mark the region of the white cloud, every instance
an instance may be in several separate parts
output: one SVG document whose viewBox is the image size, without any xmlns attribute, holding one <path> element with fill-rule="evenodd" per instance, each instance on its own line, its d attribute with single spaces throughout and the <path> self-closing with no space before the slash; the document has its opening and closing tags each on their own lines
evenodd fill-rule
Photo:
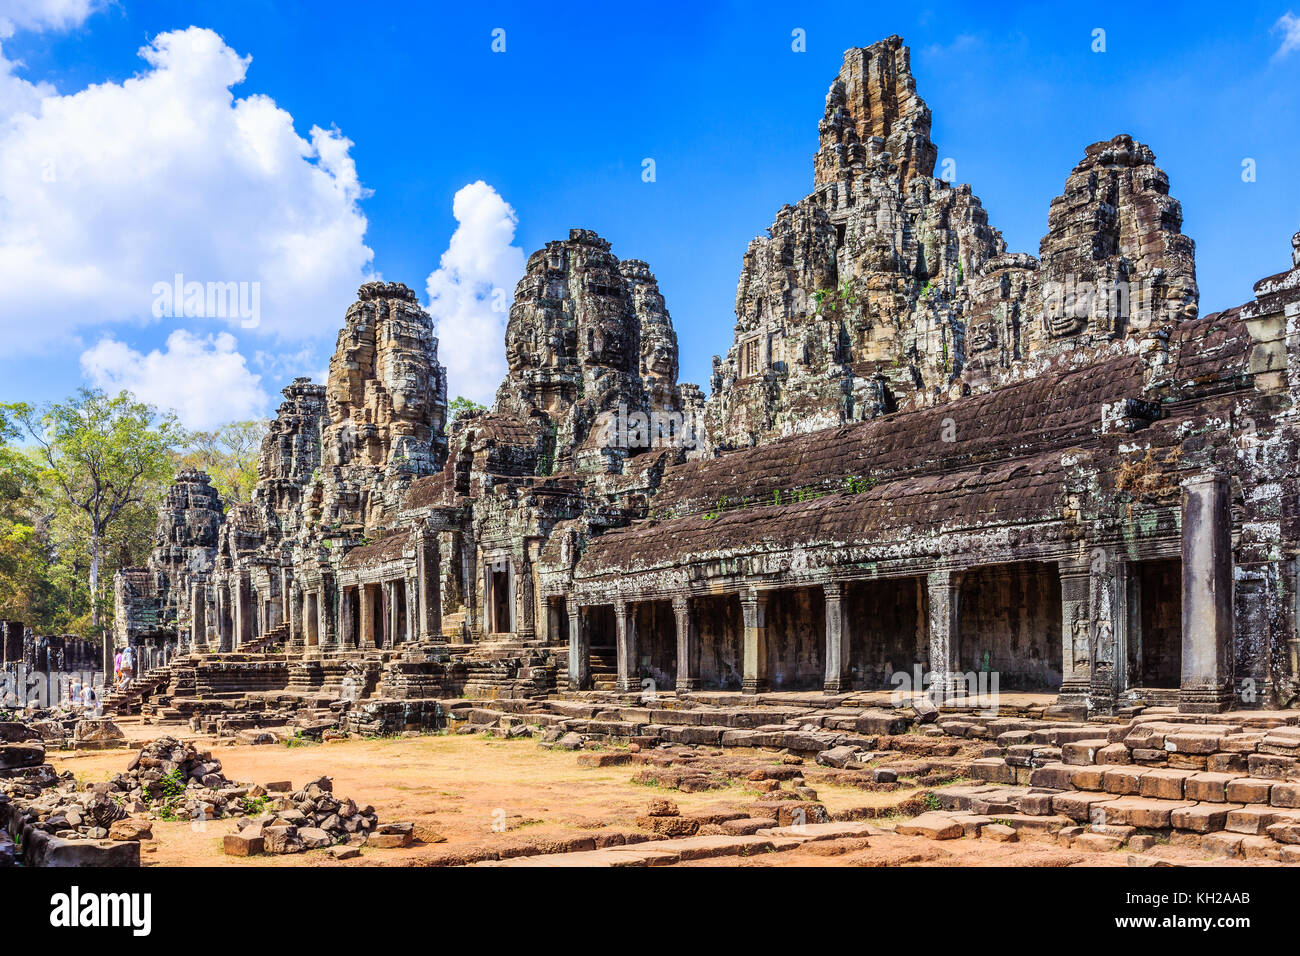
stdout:
<svg viewBox="0 0 1300 956">
<path fill-rule="evenodd" d="M 1282 44 L 1275 53 L 1275 57 L 1283 57 L 1300 48 L 1300 17 L 1289 11 L 1280 17 L 1273 27 L 1273 32 L 1282 32 Z"/>
<path fill-rule="evenodd" d="M 112 337 L 105 337 L 80 356 L 83 374 L 93 383 L 111 393 L 126 388 L 142 401 L 176 412 L 182 423 L 190 429 L 210 429 L 229 421 L 263 417 L 270 399 L 260 385 L 260 376 L 250 372 L 233 336 L 226 332 L 203 336 L 179 328 L 168 337 L 164 351 L 155 349 L 144 355 Z"/>
<path fill-rule="evenodd" d="M 488 183 L 477 181 L 460 189 L 454 197 L 453 214 L 458 224 L 436 270 L 427 279 L 428 310 L 435 320 L 439 338 L 439 358 L 448 368 L 449 396 L 462 396 L 489 405 L 506 371 L 504 335 L 515 285 L 524 273 L 525 252 L 512 244 L 518 220 L 514 210 Z"/>
<path fill-rule="evenodd" d="M 186 282 L 260 282 L 261 336 L 300 341 L 333 334 L 369 269 L 372 252 L 363 242 L 367 224 L 358 204 L 364 196 L 347 140 L 338 131 L 312 126 L 306 140 L 295 132 L 293 118 L 264 94 L 235 98 L 231 89 L 243 82 L 250 63 L 210 30 L 194 28 L 161 34 L 139 51 L 149 68 L 120 84 L 104 83 L 64 96 L 12 76 L 12 64 L 0 61 L 0 107 L 11 110 L 8 120 L 0 113 L 0 290 L 0 335 L 14 352 L 29 352 L 77 341 L 80 328 L 115 321 L 153 322 L 153 286 L 182 273 Z M 212 318 L 214 322 L 238 326 L 239 319 Z"/>
<path fill-rule="evenodd" d="M 11 35 L 17 30 L 40 31 L 48 29 L 63 30 L 78 26 L 104 5 L 98 0 L 0 0 L 0 38 Z"/>
</svg>

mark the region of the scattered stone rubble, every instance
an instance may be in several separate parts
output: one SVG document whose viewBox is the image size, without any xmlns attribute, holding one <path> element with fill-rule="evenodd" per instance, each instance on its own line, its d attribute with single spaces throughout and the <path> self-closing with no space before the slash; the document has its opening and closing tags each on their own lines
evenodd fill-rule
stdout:
<svg viewBox="0 0 1300 956">
<path fill-rule="evenodd" d="M 0 724 L 0 866 L 14 861 L 12 834 L 21 834 L 26 865 L 139 866 L 140 841 L 153 839 L 152 822 L 183 820 L 204 824 L 212 820 L 232 818 L 239 822 L 235 833 L 224 837 L 225 853 L 244 856 L 260 853 L 294 853 L 337 846 L 405 847 L 412 842 L 413 826 L 409 823 L 380 823 L 374 809 L 334 795 L 331 778 L 322 777 L 295 791 L 287 782 L 256 785 L 231 781 L 222 774 L 222 762 L 193 744 L 168 736 L 149 742 L 131 760 L 126 770 L 105 782 L 78 786 L 70 772 L 57 776 L 44 760 L 44 747 L 29 728 L 16 724 Z M 333 855 L 344 860 L 351 855 L 342 849 Z"/>
</svg>

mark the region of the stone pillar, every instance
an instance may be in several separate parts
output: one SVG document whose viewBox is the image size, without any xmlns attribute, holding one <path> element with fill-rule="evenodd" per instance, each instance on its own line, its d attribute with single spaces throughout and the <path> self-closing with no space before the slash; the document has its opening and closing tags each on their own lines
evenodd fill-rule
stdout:
<svg viewBox="0 0 1300 956">
<path fill-rule="evenodd" d="M 335 650 L 338 646 L 336 578 L 333 572 L 322 572 L 317 604 L 318 610 L 318 622 L 319 646 Z"/>
<path fill-rule="evenodd" d="M 587 689 L 590 683 L 589 635 L 582 619 L 581 610 L 574 599 L 569 598 L 567 602 L 569 625 L 569 659 L 568 670 L 570 690 L 578 690 Z"/>
<path fill-rule="evenodd" d="M 515 613 L 515 632 L 518 639 L 524 641 L 533 640 L 536 634 L 532 564 L 529 558 L 527 541 L 525 547 L 514 563 L 515 572 L 511 576 Z"/>
<path fill-rule="evenodd" d="M 959 624 L 961 572 L 949 570 L 930 572 L 925 580 L 928 600 L 930 696 L 934 702 L 940 704 L 954 700 L 962 683 L 959 668 L 961 646 Z"/>
<path fill-rule="evenodd" d="M 231 589 L 230 584 L 217 586 L 218 620 L 218 629 L 219 633 L 218 652 L 230 652 L 234 647 L 233 632 L 234 614 L 231 597 Z"/>
<path fill-rule="evenodd" d="M 360 646 L 368 649 L 374 647 L 374 589 L 366 584 L 359 584 L 360 602 Z"/>
<path fill-rule="evenodd" d="M 1225 475 L 1205 474 L 1184 481 L 1182 488 L 1182 663 L 1179 710 L 1183 713 L 1218 713 L 1233 706 L 1233 568 L 1230 485 Z"/>
<path fill-rule="evenodd" d="M 394 644 L 396 627 L 395 617 L 396 613 L 393 582 L 381 582 L 379 589 L 383 629 L 382 644 L 383 648 L 392 648 Z"/>
<path fill-rule="evenodd" d="M 1112 549 L 1094 548 L 1089 557 L 1089 596 L 1090 618 L 1089 643 L 1089 715 L 1111 715 L 1117 710 L 1119 693 L 1124 689 L 1129 620 L 1128 603 L 1128 566 L 1126 561 Z"/>
<path fill-rule="evenodd" d="M 207 650 L 207 614 L 206 587 L 201 581 L 191 585 L 191 624 L 189 645 L 192 652 L 203 652 Z"/>
<path fill-rule="evenodd" d="M 306 642 L 302 610 L 303 602 L 302 589 L 295 579 L 288 586 L 285 596 L 289 611 L 289 629 L 288 648 L 291 652 L 300 651 L 306 646 Z"/>
<path fill-rule="evenodd" d="M 695 618 L 689 596 L 680 595 L 672 599 L 676 628 L 677 666 L 676 673 L 676 692 L 681 693 L 697 690 L 701 684 L 698 674 L 698 637 Z"/>
<path fill-rule="evenodd" d="M 461 535 L 462 546 L 459 550 L 461 563 L 461 580 L 464 584 L 464 601 L 466 609 L 466 622 L 469 627 L 469 640 L 478 640 L 485 631 L 478 625 L 480 620 L 478 605 L 479 594 L 478 579 L 474 571 L 473 546 L 465 543 Z"/>
<path fill-rule="evenodd" d="M 404 613 L 402 627 L 401 642 L 406 643 L 414 642 L 417 638 L 418 610 L 416 606 L 416 583 L 414 577 L 408 574 L 403 580 L 404 592 Z"/>
<path fill-rule="evenodd" d="M 1089 637 L 1090 633 L 1090 571 L 1088 558 L 1061 559 L 1058 565 L 1062 602 L 1062 684 L 1057 700 L 1057 705 L 1086 707 L 1090 685 Z"/>
<path fill-rule="evenodd" d="M 850 690 L 850 661 L 851 641 L 850 624 L 844 600 L 844 585 L 838 582 L 832 582 L 824 585 L 825 607 L 825 692 L 829 694 L 839 694 Z"/>
<path fill-rule="evenodd" d="M 764 693 L 768 688 L 766 616 L 767 593 L 754 587 L 740 593 L 743 619 L 743 667 L 742 692 L 748 694 Z"/>
<path fill-rule="evenodd" d="M 423 529 L 419 534 L 417 543 L 418 623 L 418 636 L 421 641 L 438 640 L 441 636 L 441 604 L 440 583 L 441 575 L 439 542 L 436 534 Z"/>
<path fill-rule="evenodd" d="M 621 693 L 635 693 L 640 691 L 637 638 L 635 619 L 635 604 L 619 600 L 615 605 L 616 637 L 617 687 Z"/>
<path fill-rule="evenodd" d="M 234 588 L 235 622 L 233 650 L 238 651 L 243 645 L 254 637 L 254 626 L 255 610 L 251 605 L 250 584 L 242 574 L 236 577 Z"/>
<path fill-rule="evenodd" d="M 351 650 L 357 647 L 358 636 L 356 632 L 354 620 L 354 603 L 356 599 L 356 592 L 354 587 L 341 587 L 339 598 L 340 609 L 339 613 L 338 636 L 340 647 L 345 650 Z"/>
</svg>

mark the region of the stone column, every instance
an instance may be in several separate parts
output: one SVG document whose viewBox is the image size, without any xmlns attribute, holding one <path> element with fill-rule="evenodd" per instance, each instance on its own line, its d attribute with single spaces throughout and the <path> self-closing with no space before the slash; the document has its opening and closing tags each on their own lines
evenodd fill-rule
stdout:
<svg viewBox="0 0 1300 956">
<path fill-rule="evenodd" d="M 568 669 L 570 690 L 585 690 L 590 683 L 589 635 L 582 620 L 581 609 L 573 598 L 569 598 L 567 602 L 569 625 L 569 662 Z"/>
<path fill-rule="evenodd" d="M 1088 558 L 1073 558 L 1059 560 L 1058 567 L 1062 600 L 1062 684 L 1056 703 L 1062 706 L 1086 707 L 1090 683 L 1089 643 L 1090 623 L 1090 571 Z"/>
<path fill-rule="evenodd" d="M 351 650 L 357 647 L 358 636 L 355 630 L 353 607 L 355 599 L 355 589 L 351 587 L 342 587 L 340 591 L 340 605 L 338 634 L 340 647 L 345 650 Z"/>
<path fill-rule="evenodd" d="M 1096 547 L 1092 550 L 1089 560 L 1090 629 L 1089 634 L 1089 715 L 1111 715 L 1117 710 L 1119 693 L 1124 689 L 1129 620 L 1128 605 L 1128 564 L 1114 549 Z"/>
<path fill-rule="evenodd" d="M 640 691 L 637 638 L 635 619 L 635 604 L 619 600 L 615 605 L 616 637 L 617 689 L 623 693 L 635 693 Z"/>
<path fill-rule="evenodd" d="M 680 595 L 672 599 L 676 628 L 677 664 L 675 689 L 679 693 L 697 690 L 701 684 L 698 674 L 698 637 L 695 618 L 689 596 Z"/>
<path fill-rule="evenodd" d="M 408 574 L 404 579 L 404 607 L 405 611 L 401 639 L 405 643 L 413 642 L 418 639 L 417 631 L 419 610 L 416 605 L 416 583 L 414 577 Z"/>
<path fill-rule="evenodd" d="M 191 617 L 190 650 L 194 652 L 203 652 L 207 650 L 207 614 L 206 589 L 203 583 L 199 582 L 191 585 Z"/>
<path fill-rule="evenodd" d="M 466 609 L 466 623 L 468 624 L 470 641 L 478 640 L 484 632 L 479 623 L 480 619 L 478 606 L 479 594 L 478 578 L 474 572 L 473 546 L 465 543 L 461 535 L 462 546 L 459 550 L 461 563 L 461 580 L 465 585 L 464 601 Z"/>
<path fill-rule="evenodd" d="M 301 596 L 300 612 L 302 620 L 303 640 L 305 647 L 319 647 L 318 621 L 316 615 L 315 609 L 318 604 L 318 599 L 314 591 L 302 591 Z"/>
<path fill-rule="evenodd" d="M 929 694 L 934 702 L 940 704 L 952 701 L 956 696 L 961 679 L 959 670 L 960 654 L 960 639 L 959 622 L 961 571 L 942 570 L 928 573 L 926 583 L 928 604 L 930 689 Z"/>
<path fill-rule="evenodd" d="M 333 572 L 322 573 L 317 606 L 319 617 L 319 642 L 321 646 L 329 648 L 338 648 L 338 641 L 336 591 L 336 578 Z"/>
<path fill-rule="evenodd" d="M 742 692 L 748 694 L 764 693 L 768 688 L 766 616 L 767 593 L 754 587 L 740 593 L 743 619 L 743 667 Z"/>
<path fill-rule="evenodd" d="M 302 609 L 303 605 L 303 595 L 301 587 L 295 579 L 289 583 L 285 598 L 289 609 L 289 651 L 300 651 L 306 647 L 306 641 Z"/>
<path fill-rule="evenodd" d="M 233 650 L 237 650 L 245 643 L 253 638 L 253 610 L 249 605 L 248 582 L 240 575 L 236 577 L 234 588 L 235 622 Z"/>
<path fill-rule="evenodd" d="M 1179 711 L 1185 713 L 1218 713 L 1233 706 L 1233 568 L 1230 485 L 1225 475 L 1205 474 L 1184 481 L 1182 488 L 1182 664 Z"/>
<path fill-rule="evenodd" d="M 374 646 L 374 635 L 373 631 L 374 621 L 374 589 L 366 584 L 359 584 L 360 602 L 360 646 L 370 648 Z"/>
<path fill-rule="evenodd" d="M 851 641 L 850 624 L 844 599 L 844 585 L 838 582 L 832 582 L 824 585 L 825 607 L 825 692 L 829 694 L 840 694 L 850 689 L 850 661 Z"/>
<path fill-rule="evenodd" d="M 395 645 L 397 627 L 396 590 L 394 582 L 389 581 L 382 584 L 381 589 L 382 599 L 384 603 L 383 608 L 384 631 L 383 648 L 391 648 Z"/>
<path fill-rule="evenodd" d="M 438 536 L 432 532 L 423 529 L 419 534 L 417 543 L 418 621 L 418 640 L 429 641 L 440 639 L 441 634 L 440 554 Z"/>
<path fill-rule="evenodd" d="M 515 612 L 515 632 L 518 639 L 522 641 L 534 640 L 536 634 L 532 564 L 529 558 L 527 541 L 525 547 L 514 563 L 515 573 L 511 575 Z"/>
<path fill-rule="evenodd" d="M 232 624 L 233 620 L 233 610 L 231 605 L 229 584 L 216 586 L 216 591 L 218 640 L 216 649 L 220 652 L 229 652 L 233 646 Z"/>
</svg>

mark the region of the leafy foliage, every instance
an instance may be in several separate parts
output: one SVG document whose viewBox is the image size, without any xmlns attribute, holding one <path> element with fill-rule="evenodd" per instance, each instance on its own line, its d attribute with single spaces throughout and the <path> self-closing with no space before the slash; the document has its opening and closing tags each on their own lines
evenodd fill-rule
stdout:
<svg viewBox="0 0 1300 956">
<path fill-rule="evenodd" d="M 201 431 L 190 433 L 187 450 L 179 456 L 178 467 L 193 467 L 206 472 L 212 478 L 212 483 L 226 506 L 250 500 L 258 478 L 258 459 L 262 441 L 270 424 L 265 420 L 247 420 L 228 423 L 212 431 Z"/>
<path fill-rule="evenodd" d="M 454 423 L 459 416 L 466 412 L 483 412 L 487 410 L 485 406 L 462 396 L 458 396 L 448 404 L 448 419 L 446 427 L 447 434 L 451 434 Z"/>
</svg>

